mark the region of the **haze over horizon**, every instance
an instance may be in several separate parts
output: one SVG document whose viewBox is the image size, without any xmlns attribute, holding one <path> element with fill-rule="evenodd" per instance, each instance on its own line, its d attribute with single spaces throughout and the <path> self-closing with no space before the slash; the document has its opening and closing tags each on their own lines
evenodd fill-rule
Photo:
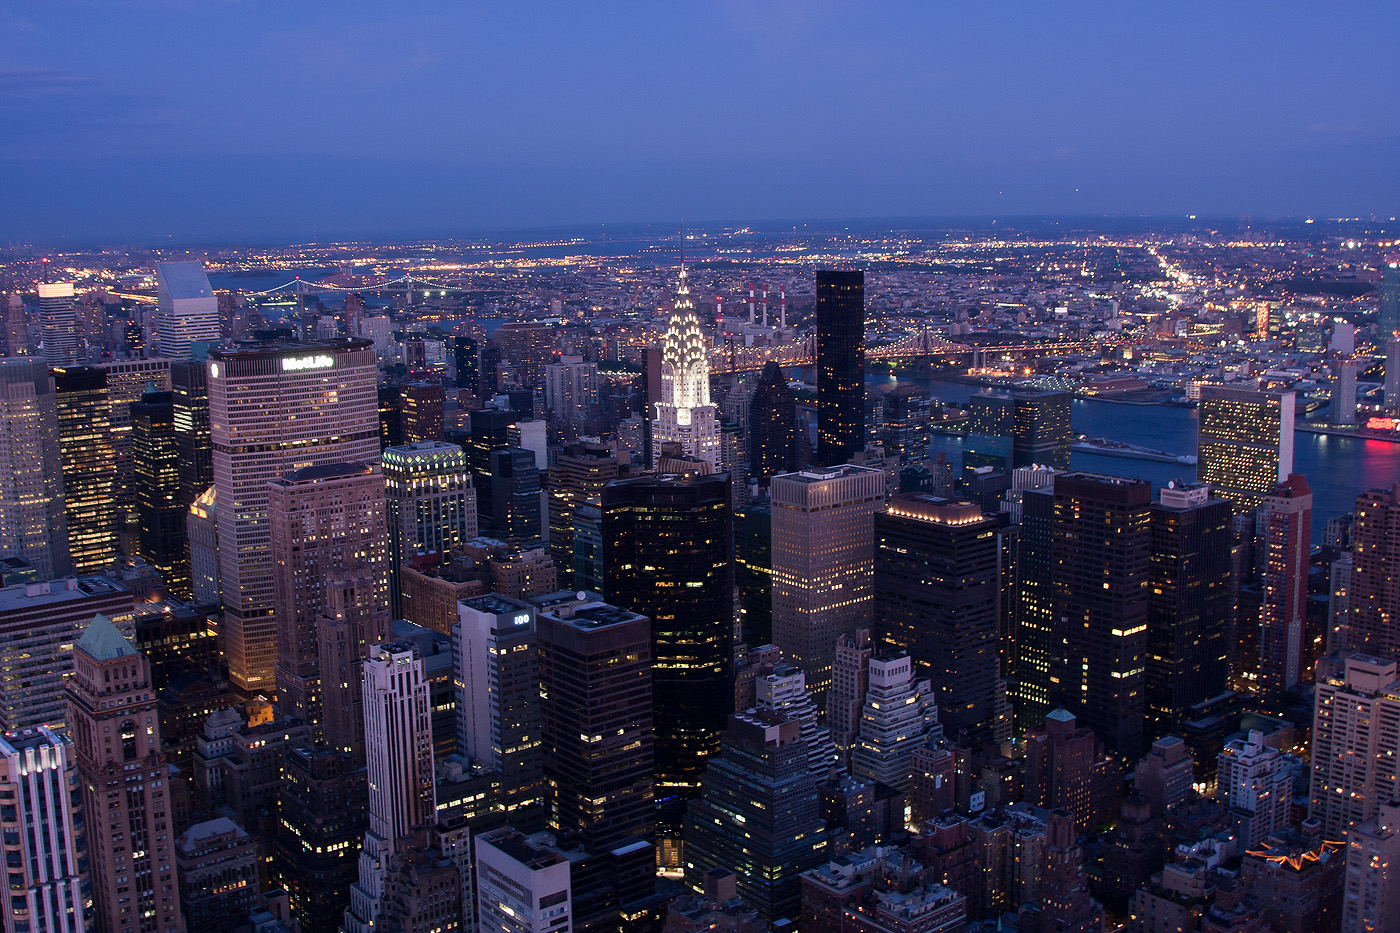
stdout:
<svg viewBox="0 0 1400 933">
<path fill-rule="evenodd" d="M 1393 216 L 1400 212 L 1400 59 L 1392 49 L 1400 28 L 1398 5 L 1178 4 L 1173 7 L 1003 4 L 993 8 L 892 3 L 857 9 L 834 3 L 525 5 L 416 4 L 402 10 L 361 3 L 282 7 L 261 3 L 55 2 L 40 9 L 0 2 L 0 240 L 217 242 L 423 236 L 617 222 L 671 222 L 682 215 L 721 223 L 783 218 L 987 217 L 1040 215 Z"/>
</svg>

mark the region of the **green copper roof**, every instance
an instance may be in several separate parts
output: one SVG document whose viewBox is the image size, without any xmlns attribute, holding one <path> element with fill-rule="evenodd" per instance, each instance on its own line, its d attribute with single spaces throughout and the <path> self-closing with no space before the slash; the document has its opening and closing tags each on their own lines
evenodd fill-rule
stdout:
<svg viewBox="0 0 1400 933">
<path fill-rule="evenodd" d="M 75 646 L 96 660 L 108 660 L 125 656 L 134 656 L 139 654 L 129 640 L 121 633 L 107 616 L 99 613 L 93 619 Z"/>
</svg>

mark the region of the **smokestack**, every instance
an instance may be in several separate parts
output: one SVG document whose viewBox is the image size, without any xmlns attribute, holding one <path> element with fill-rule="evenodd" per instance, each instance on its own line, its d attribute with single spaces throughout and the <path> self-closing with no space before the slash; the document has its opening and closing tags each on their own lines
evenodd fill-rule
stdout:
<svg viewBox="0 0 1400 933">
<path fill-rule="evenodd" d="M 780 287 L 780 326 L 785 329 L 786 327 L 786 305 L 785 286 Z"/>
<path fill-rule="evenodd" d="M 750 282 L 748 308 L 749 312 L 748 316 L 750 325 L 755 324 L 755 290 L 754 283 Z"/>
<path fill-rule="evenodd" d="M 768 287 L 766 283 L 762 292 L 762 323 L 765 328 L 768 326 Z"/>
</svg>

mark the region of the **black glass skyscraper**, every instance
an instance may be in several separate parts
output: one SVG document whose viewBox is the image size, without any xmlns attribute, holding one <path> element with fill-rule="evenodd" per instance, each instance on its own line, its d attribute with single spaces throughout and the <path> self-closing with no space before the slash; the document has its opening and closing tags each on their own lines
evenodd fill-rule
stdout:
<svg viewBox="0 0 1400 933">
<path fill-rule="evenodd" d="M 179 502 L 178 446 L 174 420 L 174 406 L 171 392 L 154 391 L 143 394 L 139 400 L 131 403 L 131 439 L 139 550 L 140 556 L 161 573 L 169 590 L 182 599 L 190 598 L 190 574 L 185 543 L 185 509 Z"/>
<path fill-rule="evenodd" d="M 797 470 L 797 454 L 796 404 L 794 395 L 780 366 L 775 361 L 769 361 L 764 368 L 750 402 L 749 421 L 750 453 L 750 477 L 765 486 L 770 476 Z"/>
<path fill-rule="evenodd" d="M 213 484 L 212 448 L 206 363 L 202 360 L 176 360 L 171 363 L 170 371 L 173 418 L 176 441 L 180 508 L 186 509 Z"/>
<path fill-rule="evenodd" d="M 818 386 L 818 465 L 829 466 L 844 464 L 865 447 L 864 428 L 865 406 L 865 320 L 863 271 L 820 270 L 816 274 L 816 355 Z"/>
<path fill-rule="evenodd" d="M 734 640 L 732 534 L 729 482 L 725 475 L 682 474 L 617 480 L 602 489 L 602 529 L 607 601 L 652 619 L 656 794 L 664 809 L 667 803 L 694 796 L 707 761 L 716 753 L 732 707 L 733 645 Z"/>
</svg>

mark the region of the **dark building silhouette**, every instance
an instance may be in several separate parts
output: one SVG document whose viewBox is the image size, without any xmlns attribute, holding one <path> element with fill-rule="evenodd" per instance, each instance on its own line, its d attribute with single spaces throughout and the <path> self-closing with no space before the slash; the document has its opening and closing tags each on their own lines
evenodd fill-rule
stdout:
<svg viewBox="0 0 1400 933">
<path fill-rule="evenodd" d="M 865 320 L 863 271 L 819 270 L 816 274 L 816 356 L 818 391 L 818 465 L 831 466 L 844 464 L 865 447 Z"/>
<path fill-rule="evenodd" d="M 724 475 L 682 474 L 617 480 L 602 490 L 602 530 L 606 578 L 605 595 L 609 602 L 652 619 L 656 794 L 662 805 L 695 795 L 705 763 L 717 752 L 731 706 L 733 671 L 733 594 L 732 523 L 728 480 Z"/>
<path fill-rule="evenodd" d="M 280 799 L 280 817 L 273 860 L 273 879 L 288 893 L 293 911 L 304 933 L 338 933 L 351 884 L 356 880 L 359 843 L 368 827 L 366 770 L 351 754 L 328 749 L 297 747 L 286 750 Z"/>
<path fill-rule="evenodd" d="M 1400 482 L 1388 489 L 1374 490 L 1361 494 L 1356 501 L 1352 556 L 1353 569 L 1348 611 L 1349 643 L 1354 649 L 1384 657 L 1400 657 L 1400 589 L 1396 582 L 1400 575 Z"/>
<path fill-rule="evenodd" d="M 491 408 L 471 412 L 469 416 L 470 436 L 463 444 L 477 493 L 477 505 L 480 523 L 484 525 L 492 524 L 494 503 L 492 492 L 492 452 L 510 448 L 509 429 L 520 417 L 516 412 L 506 409 Z"/>
<path fill-rule="evenodd" d="M 1049 701 L 1049 673 L 1054 614 L 1052 604 L 1053 586 L 1054 488 L 1033 488 L 1023 491 L 1021 523 L 1017 527 L 1014 569 L 1015 589 L 1013 626 L 1016 658 L 1012 689 L 1016 698 L 1015 731 L 1024 732 L 1042 720 L 1052 708 Z"/>
<path fill-rule="evenodd" d="M 883 413 L 884 423 L 882 438 L 887 458 L 897 458 L 904 463 L 928 460 L 930 437 L 930 426 L 933 402 L 928 391 L 917 386 L 910 385 L 897 388 L 884 396 Z"/>
<path fill-rule="evenodd" d="M 1190 708 L 1225 691 L 1228 679 L 1229 621 L 1232 613 L 1231 562 L 1233 507 L 1228 501 L 1210 498 L 1207 486 L 1163 488 L 1151 509 L 1151 579 L 1146 666 L 1147 712 L 1150 733 L 1155 736 L 1168 734 L 1189 717 Z"/>
<path fill-rule="evenodd" d="M 744 628 L 743 637 L 748 644 L 759 645 L 769 643 L 772 637 L 772 549 L 771 504 L 766 498 L 751 503 L 735 514 L 735 538 L 736 542 L 735 571 Z"/>
<path fill-rule="evenodd" d="M 750 477 L 765 486 L 770 476 L 797 470 L 797 438 L 795 397 L 782 370 L 776 362 L 770 360 L 765 366 L 751 399 L 749 415 Z"/>
<path fill-rule="evenodd" d="M 687 883 L 697 887 L 706 874 L 718 868 L 736 871 L 738 894 L 768 920 L 796 917 L 801 903 L 801 873 L 821 863 L 827 835 L 819 808 L 817 783 L 808 766 L 806 743 L 801 740 L 801 721 L 771 710 L 757 709 L 731 717 L 721 754 L 711 761 L 702 780 L 700 798 L 691 804 L 686 819 L 685 876 Z"/>
<path fill-rule="evenodd" d="M 1022 907 L 1018 917 L 1018 929 L 1023 933 L 1101 933 L 1104 927 L 1104 908 L 1091 897 L 1088 890 L 1083 849 L 1078 843 L 1073 815 L 1067 811 L 1056 809 L 1049 813 L 1040 870 L 1037 901 Z"/>
<path fill-rule="evenodd" d="M 138 401 L 131 403 L 131 439 L 139 555 L 159 572 L 173 595 L 185 599 L 191 596 L 190 574 L 186 542 L 185 506 L 180 503 L 179 448 L 175 427 L 173 392 L 146 392 Z"/>
<path fill-rule="evenodd" d="M 206 362 L 201 360 L 174 360 L 170 368 L 171 390 L 177 451 L 177 469 L 179 477 L 179 505 L 185 510 L 213 484 L 212 445 L 210 430 Z"/>
<path fill-rule="evenodd" d="M 998 630 L 1000 561 L 996 523 L 971 502 L 954 502 L 926 495 L 908 494 L 892 498 L 886 511 L 875 513 L 875 625 L 883 647 L 908 654 L 915 663 L 918 678 L 928 678 L 935 687 L 940 720 L 947 736 L 970 748 L 995 737 L 999 686 Z"/>
<path fill-rule="evenodd" d="M 1134 760 L 1144 750 L 1144 675 L 1149 605 L 1151 536 L 1149 523 L 1152 488 L 1150 482 L 1089 473 L 1073 473 L 1055 477 L 1054 520 L 1051 543 L 1053 592 L 1048 701 L 1075 714 L 1102 739 L 1111 751 Z"/>
<path fill-rule="evenodd" d="M 540 501 L 540 475 L 535 463 L 534 451 L 522 448 L 510 447 L 491 452 L 490 496 L 491 502 L 491 527 L 497 535 L 514 544 L 538 542 L 542 536 Z M 478 504 L 482 500 L 478 493 Z"/>
</svg>

